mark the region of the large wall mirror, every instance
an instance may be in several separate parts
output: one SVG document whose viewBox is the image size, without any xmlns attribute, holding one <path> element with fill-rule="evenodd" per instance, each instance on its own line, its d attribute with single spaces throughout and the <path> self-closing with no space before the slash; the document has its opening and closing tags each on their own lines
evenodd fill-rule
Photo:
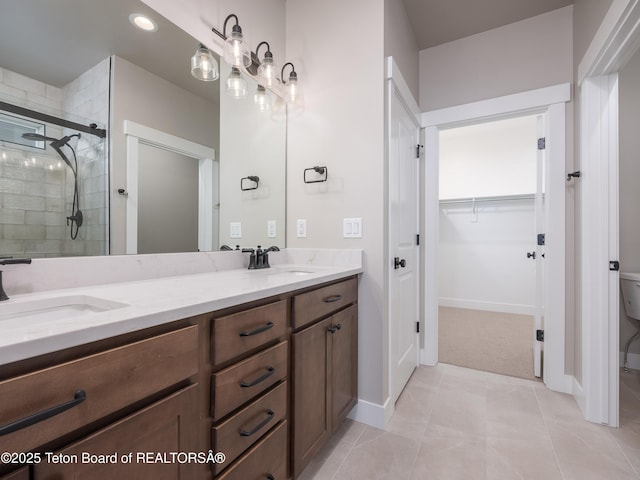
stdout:
<svg viewBox="0 0 640 480">
<path fill-rule="evenodd" d="M 285 122 L 253 103 L 258 84 L 247 77 L 247 95 L 239 100 L 225 95 L 225 81 L 231 70 L 221 61 L 219 81 L 203 82 L 190 75 L 190 60 L 200 43 L 138 0 L 0 0 L 0 160 L 0 255 L 39 257 L 218 250 L 224 247 L 285 246 Z M 133 26 L 130 15 L 137 13 L 147 14 L 156 24 L 155 31 L 145 32 Z"/>
</svg>

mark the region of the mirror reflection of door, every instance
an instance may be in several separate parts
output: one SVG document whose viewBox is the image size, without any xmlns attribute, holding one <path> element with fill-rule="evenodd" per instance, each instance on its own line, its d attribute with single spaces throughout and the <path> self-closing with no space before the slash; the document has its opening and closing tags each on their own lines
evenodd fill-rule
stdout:
<svg viewBox="0 0 640 480">
<path fill-rule="evenodd" d="M 138 254 L 153 253 L 193 252 L 198 251 L 198 202 L 199 160 L 154 146 L 141 143 L 139 147 L 138 220 Z"/>
</svg>

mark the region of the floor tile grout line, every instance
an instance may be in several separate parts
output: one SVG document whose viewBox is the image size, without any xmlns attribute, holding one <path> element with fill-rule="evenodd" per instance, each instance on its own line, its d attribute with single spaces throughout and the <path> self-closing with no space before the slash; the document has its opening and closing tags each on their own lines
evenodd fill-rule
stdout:
<svg viewBox="0 0 640 480">
<path fill-rule="evenodd" d="M 636 476 L 638 478 L 640 478 L 640 472 L 636 469 L 628 456 L 618 440 L 611 432 L 607 432 L 611 438 L 612 438 L 625 459 L 629 465 L 632 471 Z"/>
<path fill-rule="evenodd" d="M 343 465 L 344 464 L 356 445 L 356 443 L 355 443 L 351 445 L 348 451 L 342 460 L 339 464 L 335 472 L 332 476 L 332 480 L 335 479 Z M 358 438 L 358 440 L 363 433 L 364 431 L 364 428 L 359 437 Z"/>
<path fill-rule="evenodd" d="M 537 389 L 533 388 L 535 399 L 536 397 L 536 402 L 540 411 L 542 420 L 550 442 L 557 468 L 560 473 L 561 478 L 564 480 L 566 477 L 561 464 L 557 453 L 555 444 L 548 425 L 547 420 L 544 413 L 543 408 L 538 395 Z"/>
</svg>

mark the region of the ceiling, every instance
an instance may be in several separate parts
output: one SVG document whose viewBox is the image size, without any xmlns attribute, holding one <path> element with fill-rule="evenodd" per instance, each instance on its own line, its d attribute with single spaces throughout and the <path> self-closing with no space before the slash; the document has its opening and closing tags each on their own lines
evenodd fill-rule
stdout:
<svg viewBox="0 0 640 480">
<path fill-rule="evenodd" d="M 219 82 L 201 82 L 190 76 L 190 60 L 198 45 L 197 41 L 138 0 L 0 0 L 0 66 L 60 88 L 111 55 L 117 55 L 193 93 L 219 103 Z M 158 23 L 158 31 L 150 33 L 134 28 L 128 19 L 131 13 L 146 13 Z"/>
<path fill-rule="evenodd" d="M 456 40 L 522 20 L 573 4 L 573 0 L 403 0 L 413 30 L 420 50 Z"/>
</svg>

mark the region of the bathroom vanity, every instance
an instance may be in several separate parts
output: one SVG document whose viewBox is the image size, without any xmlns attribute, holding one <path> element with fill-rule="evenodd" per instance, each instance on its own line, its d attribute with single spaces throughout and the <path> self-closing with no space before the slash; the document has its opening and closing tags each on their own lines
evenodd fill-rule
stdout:
<svg viewBox="0 0 640 480">
<path fill-rule="evenodd" d="M 0 451 L 16 453 L 0 462 L 0 479 L 118 478 L 211 479 L 296 478 L 357 402 L 357 275 L 362 270 L 359 266 L 331 267 L 281 265 L 267 271 L 255 272 L 232 270 L 21 296 L 6 307 L 63 296 L 77 298 L 100 298 L 126 306 L 88 315 L 36 334 L 26 329 L 20 337 L 14 324 L 0 347 L 0 399 Z M 163 297 L 165 290 L 173 290 L 173 298 Z"/>
</svg>

